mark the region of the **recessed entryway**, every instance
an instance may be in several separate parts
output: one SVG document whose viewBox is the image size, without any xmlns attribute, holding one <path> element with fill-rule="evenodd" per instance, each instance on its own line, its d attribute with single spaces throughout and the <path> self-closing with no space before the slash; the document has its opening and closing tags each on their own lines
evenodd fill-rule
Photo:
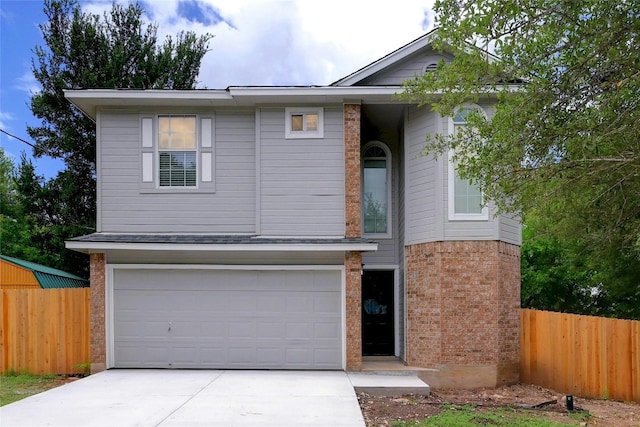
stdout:
<svg viewBox="0 0 640 427">
<path fill-rule="evenodd" d="M 362 280 L 362 342 L 363 356 L 393 356 L 395 349 L 395 331 L 394 270 L 364 270 Z"/>
</svg>

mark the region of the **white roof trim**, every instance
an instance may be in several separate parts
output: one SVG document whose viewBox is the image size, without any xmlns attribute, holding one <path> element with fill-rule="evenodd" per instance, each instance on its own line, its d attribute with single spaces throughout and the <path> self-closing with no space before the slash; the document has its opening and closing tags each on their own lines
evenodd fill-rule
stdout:
<svg viewBox="0 0 640 427">
<path fill-rule="evenodd" d="M 286 103 L 290 105 L 296 103 L 302 103 L 307 104 L 342 103 L 346 100 L 357 99 L 364 102 L 387 103 L 401 103 L 394 95 L 403 92 L 401 86 L 351 87 L 311 86 L 306 87 L 290 86 L 288 87 L 230 87 L 226 90 L 160 90 L 129 90 L 107 89 L 64 90 L 65 97 L 89 117 L 95 120 L 99 107 L 135 107 L 142 108 L 165 107 L 251 107 L 261 104 Z"/>
<path fill-rule="evenodd" d="M 331 84 L 331 86 L 350 86 L 368 77 L 401 60 L 422 49 L 432 43 L 436 29 L 418 38 L 385 56 L 339 80 Z"/>
<path fill-rule="evenodd" d="M 331 84 L 331 86 L 350 86 L 357 83 L 386 68 L 404 59 L 426 47 L 433 42 L 438 29 L 437 28 L 392 52 L 366 66 Z M 480 48 L 467 43 L 464 47 L 464 50 L 470 52 L 474 49 L 479 49 L 486 53 L 487 57 L 487 61 L 492 62 L 498 59 L 496 56 Z"/>
<path fill-rule="evenodd" d="M 182 244 L 160 243 L 132 243 L 67 241 L 65 244 L 66 248 L 86 253 L 110 250 L 167 251 L 197 251 L 226 252 L 244 252 L 248 251 L 261 252 L 283 251 L 328 252 L 359 251 L 377 251 L 378 247 L 378 243 L 358 243 L 328 244 L 306 243 L 278 244 Z"/>
</svg>

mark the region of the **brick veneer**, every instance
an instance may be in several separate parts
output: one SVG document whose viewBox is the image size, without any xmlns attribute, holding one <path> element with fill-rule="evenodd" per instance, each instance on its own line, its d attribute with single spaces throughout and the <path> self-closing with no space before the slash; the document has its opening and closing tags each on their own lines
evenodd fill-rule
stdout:
<svg viewBox="0 0 640 427">
<path fill-rule="evenodd" d="M 92 373 L 100 372 L 106 369 L 106 343 L 105 320 L 105 254 L 101 253 L 90 253 L 90 330 L 91 336 L 90 340 L 91 368 Z"/>
<path fill-rule="evenodd" d="M 360 151 L 361 106 L 357 104 L 344 104 L 344 111 L 345 176 L 345 237 L 350 238 L 361 237 L 361 186 Z M 358 371 L 362 369 L 361 324 L 361 281 L 362 257 L 360 252 L 346 252 L 345 257 L 345 274 L 346 356 L 346 370 Z"/>
<path fill-rule="evenodd" d="M 520 270 L 519 247 L 498 241 L 449 241 L 419 244 L 406 247 L 406 309 L 407 313 L 406 350 L 406 360 L 409 365 L 434 369 L 425 376 L 432 386 L 469 387 L 494 386 L 518 381 L 520 330 Z"/>
<path fill-rule="evenodd" d="M 344 104 L 344 131 L 345 153 L 345 237 L 350 238 L 361 237 L 361 184 L 360 145 L 361 107 L 359 104 Z"/>
<path fill-rule="evenodd" d="M 361 318 L 361 269 L 362 257 L 360 252 L 347 252 L 345 255 L 345 264 L 346 284 L 345 289 L 346 313 L 346 369 L 350 371 L 359 371 L 362 369 Z"/>
</svg>

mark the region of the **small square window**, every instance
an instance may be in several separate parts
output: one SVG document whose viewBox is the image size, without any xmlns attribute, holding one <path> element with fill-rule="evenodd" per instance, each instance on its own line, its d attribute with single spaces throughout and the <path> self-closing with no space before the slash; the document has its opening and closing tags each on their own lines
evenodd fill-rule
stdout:
<svg viewBox="0 0 640 427">
<path fill-rule="evenodd" d="M 285 136 L 287 139 L 302 138 L 323 138 L 323 108 L 311 108 L 298 107 L 294 108 L 285 108 L 285 114 L 286 122 Z"/>
</svg>

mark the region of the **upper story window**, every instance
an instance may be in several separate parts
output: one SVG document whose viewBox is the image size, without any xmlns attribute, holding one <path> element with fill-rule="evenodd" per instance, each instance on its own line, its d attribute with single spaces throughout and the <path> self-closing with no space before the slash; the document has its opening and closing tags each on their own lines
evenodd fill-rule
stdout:
<svg viewBox="0 0 640 427">
<path fill-rule="evenodd" d="M 478 185 L 471 180 L 461 178 L 456 171 L 456 165 L 453 159 L 455 153 L 450 150 L 449 157 L 449 163 L 448 196 L 449 200 L 448 207 L 450 220 L 488 220 L 488 209 L 484 202 L 483 194 Z M 450 131 L 455 135 L 467 124 L 466 116 L 475 109 L 482 111 L 479 107 L 475 106 L 469 107 L 466 106 L 459 109 L 451 121 Z"/>
<path fill-rule="evenodd" d="M 159 187 L 195 187 L 197 183 L 197 156 L 196 133 L 196 116 L 158 116 L 158 123 L 159 178 Z"/>
<path fill-rule="evenodd" d="M 285 118 L 286 122 L 285 131 L 285 136 L 287 139 L 300 138 L 323 138 L 324 125 L 323 108 L 319 107 L 305 108 L 307 107 L 291 107 L 285 109 Z"/>
<path fill-rule="evenodd" d="M 391 156 L 387 147 L 382 143 L 375 141 L 366 144 L 363 149 L 362 162 L 363 177 L 362 182 L 362 200 L 363 234 L 390 235 L 390 221 L 391 193 L 390 189 L 391 179 Z"/>
<path fill-rule="evenodd" d="M 214 116 L 202 117 L 194 114 L 176 115 L 141 116 L 141 192 L 166 191 L 212 192 L 215 190 L 214 175 Z"/>
</svg>

